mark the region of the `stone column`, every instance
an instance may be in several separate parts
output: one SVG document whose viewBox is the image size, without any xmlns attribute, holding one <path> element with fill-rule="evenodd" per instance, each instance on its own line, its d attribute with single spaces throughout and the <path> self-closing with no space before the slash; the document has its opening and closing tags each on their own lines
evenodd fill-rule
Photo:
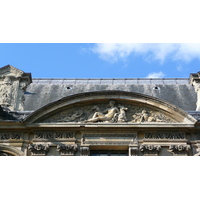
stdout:
<svg viewBox="0 0 200 200">
<path fill-rule="evenodd" d="M 129 146 L 129 156 L 138 156 L 138 146 Z"/>
<path fill-rule="evenodd" d="M 81 146 L 80 149 L 80 155 L 83 156 L 90 156 L 90 150 L 89 146 Z"/>
</svg>

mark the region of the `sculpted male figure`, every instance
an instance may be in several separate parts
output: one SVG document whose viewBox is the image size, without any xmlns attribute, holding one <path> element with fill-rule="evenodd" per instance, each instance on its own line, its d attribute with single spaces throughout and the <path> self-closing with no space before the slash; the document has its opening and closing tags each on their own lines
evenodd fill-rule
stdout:
<svg viewBox="0 0 200 200">
<path fill-rule="evenodd" d="M 106 109 L 103 113 L 99 112 L 95 112 L 92 118 L 85 121 L 86 122 L 93 122 L 104 121 L 108 121 L 112 120 L 112 119 L 116 113 L 119 113 L 119 111 L 117 107 L 115 107 L 115 101 L 111 100 L 112 101 L 109 101 L 110 108 Z"/>
</svg>

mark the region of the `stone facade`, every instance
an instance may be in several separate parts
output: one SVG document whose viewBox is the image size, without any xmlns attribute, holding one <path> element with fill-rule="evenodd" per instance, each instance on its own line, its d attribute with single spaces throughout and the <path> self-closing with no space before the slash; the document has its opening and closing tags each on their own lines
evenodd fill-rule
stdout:
<svg viewBox="0 0 200 200">
<path fill-rule="evenodd" d="M 52 97 L 54 92 L 55 94 L 54 98 L 47 98 L 43 95 L 43 91 L 37 89 L 36 81 L 40 81 L 31 78 L 31 73 L 26 73 L 9 65 L 0 69 L 0 156 L 7 156 L 95 156 L 99 155 L 156 156 L 196 156 L 200 155 L 200 149 L 199 96 L 199 73 L 191 75 L 189 79 L 183 83 L 176 79 L 176 83 L 170 84 L 168 79 L 144 79 L 144 82 L 151 80 L 145 87 L 152 88 L 152 92 L 126 91 L 124 84 L 119 84 L 120 81 L 126 81 L 129 88 L 140 88 L 141 84 L 133 79 L 127 80 L 115 79 L 107 85 L 105 90 L 103 90 L 102 82 L 94 85 L 89 84 L 89 79 L 84 85 L 87 91 L 80 91 L 80 87 L 83 87 L 83 82 L 77 90 L 77 83 L 70 84 L 66 90 L 66 94 L 64 91 L 67 85 L 60 87 L 65 82 L 70 81 L 70 79 L 64 79 L 57 82 L 57 86 L 53 87 L 50 82 L 43 87 L 50 89 L 51 87 Z M 170 90 L 177 87 L 182 92 L 183 96 L 174 96 L 169 103 L 166 100 L 166 95 L 169 91 L 166 88 Z M 183 94 L 189 89 L 191 96 L 191 100 Z M 59 99 L 55 91 L 59 89 L 61 95 Z M 163 90 L 167 81 L 169 85 Z M 184 110 L 189 107 L 192 110 Z M 114 80 L 117 84 L 113 86 Z M 174 104 L 170 102 L 174 100 Z M 73 93 L 68 92 L 73 90 Z"/>
</svg>

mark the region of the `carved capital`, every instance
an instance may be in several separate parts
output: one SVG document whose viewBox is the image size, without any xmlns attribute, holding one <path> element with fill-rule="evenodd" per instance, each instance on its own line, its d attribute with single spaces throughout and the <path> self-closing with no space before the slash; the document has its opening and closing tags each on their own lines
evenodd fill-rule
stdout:
<svg viewBox="0 0 200 200">
<path fill-rule="evenodd" d="M 80 155 L 83 156 L 89 156 L 90 154 L 90 148 L 87 146 L 84 146 L 80 147 Z"/>
<path fill-rule="evenodd" d="M 143 152 L 143 155 L 152 155 L 157 156 L 161 148 L 161 146 L 159 145 L 141 145 L 140 147 L 140 151 Z"/>
<path fill-rule="evenodd" d="M 57 145 L 57 151 L 59 151 L 61 156 L 71 156 L 72 155 L 73 156 L 77 150 L 77 144 L 69 144 L 65 145 Z"/>
<path fill-rule="evenodd" d="M 47 153 L 49 149 L 49 145 L 37 144 L 29 144 L 28 148 L 29 152 L 30 150 L 32 154 L 34 156 L 45 156 Z"/>
<path fill-rule="evenodd" d="M 177 154 L 177 156 L 182 155 L 187 155 L 188 151 L 190 150 L 190 146 L 188 145 L 171 145 L 170 144 L 169 149 L 168 151 L 172 153 L 172 154 L 176 156 Z"/>
</svg>

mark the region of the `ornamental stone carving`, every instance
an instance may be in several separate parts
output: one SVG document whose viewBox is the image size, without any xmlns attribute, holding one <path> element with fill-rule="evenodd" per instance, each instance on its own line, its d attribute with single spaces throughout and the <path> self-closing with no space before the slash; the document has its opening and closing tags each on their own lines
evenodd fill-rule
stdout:
<svg viewBox="0 0 200 200">
<path fill-rule="evenodd" d="M 39 144 L 29 144 L 28 146 L 28 150 L 31 151 L 32 155 L 35 156 L 45 156 L 49 150 L 49 145 Z"/>
<path fill-rule="evenodd" d="M 77 144 L 69 144 L 65 145 L 57 145 L 57 151 L 59 151 L 61 156 L 73 156 L 77 150 L 78 146 L 77 148 Z"/>
<path fill-rule="evenodd" d="M 95 112 L 92 118 L 85 121 L 86 122 L 99 122 L 103 121 L 110 122 L 108 121 L 113 122 L 115 121 L 115 117 L 118 112 L 119 114 L 119 110 L 115 105 L 115 101 L 111 101 L 113 100 L 109 101 L 109 106 L 111 107 L 102 112 Z"/>
<path fill-rule="evenodd" d="M 16 140 L 20 140 L 22 136 L 22 134 L 18 133 L 0 133 L 0 140 L 11 140 L 9 139 Z"/>
<path fill-rule="evenodd" d="M 189 145 L 181 144 L 179 145 L 171 145 L 169 146 L 169 150 L 168 151 L 172 153 L 172 154 L 176 156 L 183 155 L 187 155 L 188 151 L 189 153 L 190 147 Z"/>
<path fill-rule="evenodd" d="M 0 105 L 7 108 L 11 111 L 16 111 L 14 110 L 22 111 L 24 108 L 24 104 L 25 98 L 24 93 L 27 87 L 31 82 L 31 74 L 27 73 L 24 73 L 24 72 L 13 67 L 9 65 L 6 66 L 1 68 L 0 69 Z"/>
<path fill-rule="evenodd" d="M 34 139 L 41 140 L 52 140 L 50 139 L 54 140 L 57 139 L 55 140 L 60 139 L 75 139 L 75 132 L 57 132 L 48 131 L 44 132 L 36 132 L 34 135 Z"/>
<path fill-rule="evenodd" d="M 173 140 L 178 139 L 178 140 L 182 139 L 186 139 L 185 134 L 185 133 L 176 132 L 178 133 L 173 132 L 175 133 L 171 132 L 145 132 L 144 137 L 144 139 L 154 139 L 152 140 L 158 139 L 162 139 Z"/>
<path fill-rule="evenodd" d="M 70 108 L 65 111 L 60 112 L 48 118 L 43 120 L 42 122 L 51 122 L 74 123 L 126 123 L 130 124 L 135 123 L 176 123 L 176 121 L 170 118 L 160 111 L 144 106 L 135 105 L 129 104 L 121 104 L 123 103 L 117 104 L 119 103 L 113 100 L 109 100 L 108 104 L 102 103 L 97 104 L 93 104 L 71 108 Z"/>
<path fill-rule="evenodd" d="M 159 145 L 147 145 L 145 144 L 140 146 L 140 151 L 144 154 L 142 155 L 148 156 L 149 155 L 158 156 L 159 150 L 160 152 L 161 146 Z"/>
</svg>

